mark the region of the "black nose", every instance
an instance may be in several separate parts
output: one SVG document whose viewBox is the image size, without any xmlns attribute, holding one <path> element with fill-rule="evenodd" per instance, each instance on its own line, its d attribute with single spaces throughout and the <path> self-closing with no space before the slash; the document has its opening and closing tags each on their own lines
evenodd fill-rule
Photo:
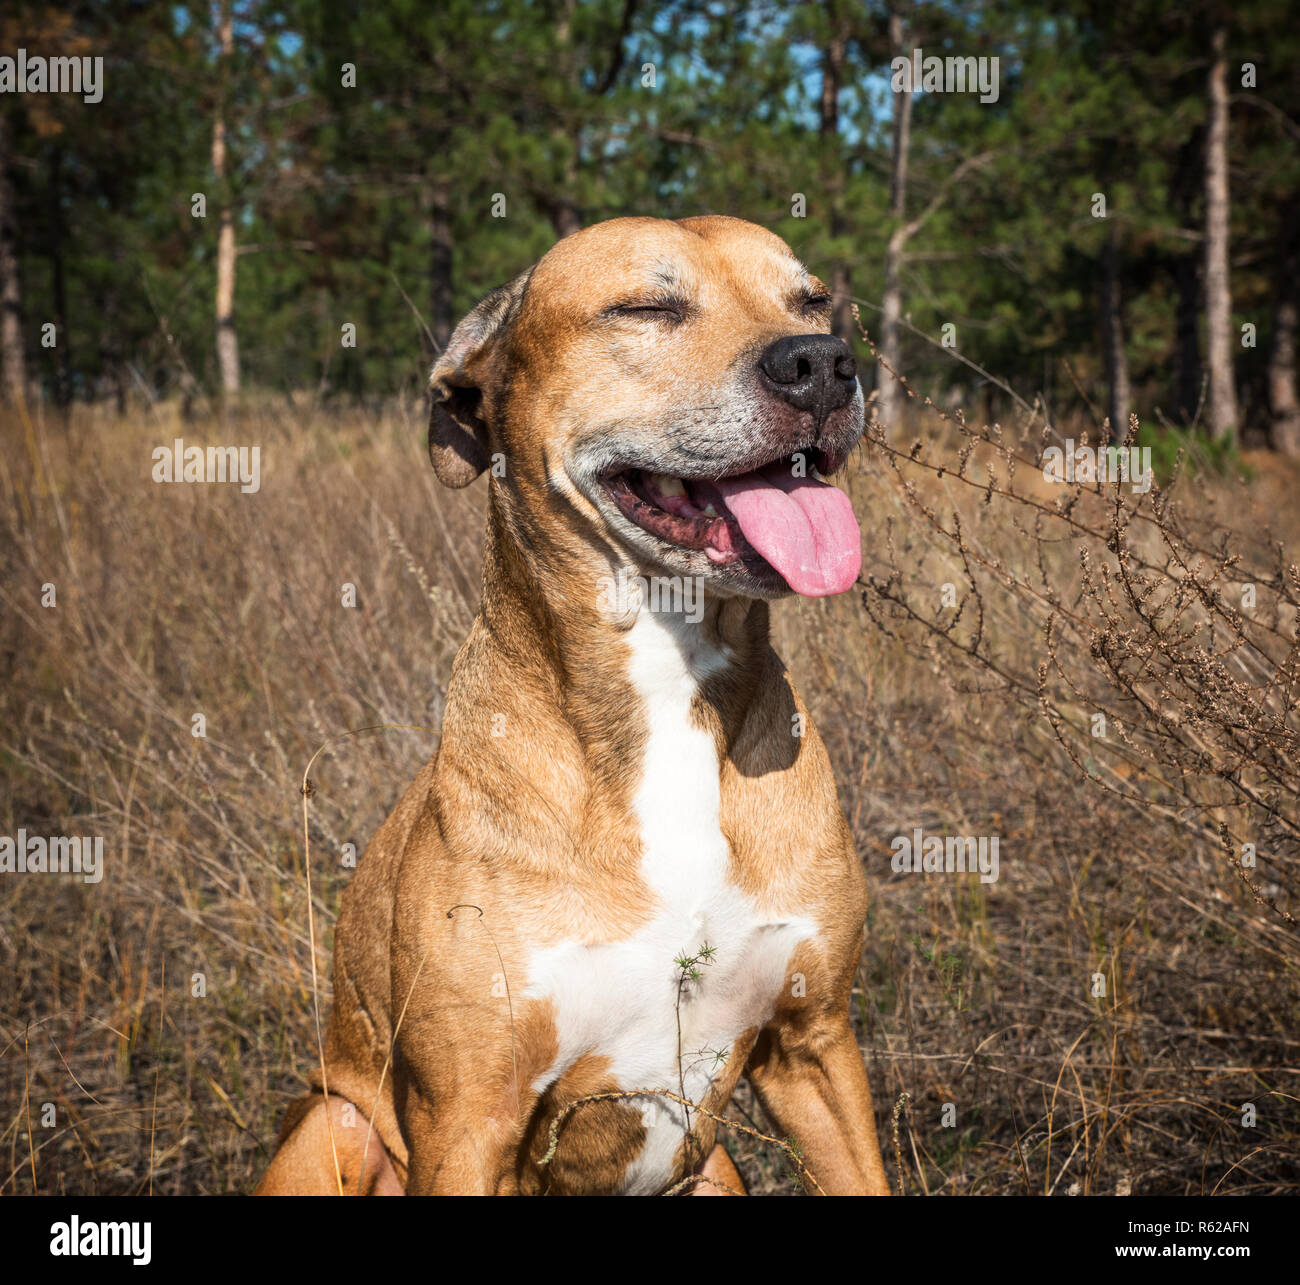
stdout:
<svg viewBox="0 0 1300 1285">
<path fill-rule="evenodd" d="M 798 334 L 775 340 L 762 354 L 759 364 L 762 379 L 770 391 L 797 409 L 810 412 L 820 424 L 830 412 L 847 404 L 854 395 L 856 387 L 856 361 L 848 345 L 835 336 L 822 334 Z"/>
</svg>

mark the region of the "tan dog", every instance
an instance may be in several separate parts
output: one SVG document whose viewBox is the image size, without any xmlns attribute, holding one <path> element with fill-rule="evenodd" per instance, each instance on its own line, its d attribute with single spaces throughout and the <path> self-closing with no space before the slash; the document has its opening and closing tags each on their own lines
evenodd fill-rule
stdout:
<svg viewBox="0 0 1300 1285">
<path fill-rule="evenodd" d="M 778 237 L 740 219 L 708 217 L 684 220 L 616 219 L 563 239 L 529 272 L 491 294 L 463 321 L 433 372 L 430 453 L 440 480 L 456 488 L 491 473 L 481 608 L 449 685 L 440 747 L 372 841 L 344 898 L 336 934 L 333 1011 L 325 1053 L 329 1100 L 317 1089 L 290 1108 L 262 1193 L 659 1193 L 702 1171 L 701 1190 L 742 1187 L 715 1124 L 742 1072 L 826 1193 L 886 1193 L 870 1092 L 848 1011 L 863 938 L 866 887 L 822 744 L 768 639 L 768 598 L 841 592 L 857 578 L 861 540 L 845 495 L 812 476 L 838 470 L 862 433 L 863 401 L 849 347 L 827 333 L 831 299 Z"/>
</svg>

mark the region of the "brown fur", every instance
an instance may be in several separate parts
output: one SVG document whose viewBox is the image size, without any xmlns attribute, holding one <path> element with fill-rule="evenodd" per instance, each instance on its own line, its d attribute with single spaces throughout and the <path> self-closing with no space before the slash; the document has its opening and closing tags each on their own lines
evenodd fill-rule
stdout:
<svg viewBox="0 0 1300 1285">
<path fill-rule="evenodd" d="M 492 476 L 481 607 L 450 681 L 441 745 L 371 842 L 344 898 L 336 934 L 334 1003 L 326 1049 L 329 1089 L 372 1123 L 387 1160 L 368 1152 L 365 1185 L 427 1193 L 614 1192 L 645 1134 L 634 1107 L 600 1101 L 569 1116 L 553 1163 L 541 1169 L 551 1120 L 578 1097 L 616 1088 L 600 1058 L 581 1058 L 539 1097 L 529 1086 L 553 1061 L 558 1041 L 552 1005 L 522 996 L 529 952 L 566 939 L 619 941 L 649 916 L 655 899 L 639 874 L 640 838 L 632 807 L 646 727 L 620 626 L 593 603 L 592 582 L 609 568 L 613 540 L 595 509 L 574 488 L 557 495 L 554 461 L 592 423 L 620 406 L 647 423 L 670 422 L 683 399 L 700 407 L 740 353 L 794 328 L 787 302 L 794 261 L 776 237 L 738 220 L 616 220 L 562 241 L 463 335 L 460 331 L 433 378 L 446 395 L 431 427 L 431 454 L 443 480 L 461 486 L 497 452 L 509 461 L 505 478 Z M 866 1076 L 847 1016 L 866 906 L 864 879 L 839 807 L 826 753 L 816 733 L 791 737 L 791 714 L 805 711 L 768 640 L 768 603 L 748 598 L 709 598 L 704 626 L 731 646 L 732 666 L 703 685 L 693 713 L 717 744 L 731 880 L 759 904 L 811 916 L 824 932 L 800 948 L 787 971 L 806 975 L 806 996 L 782 998 L 769 1024 L 738 1042 L 706 1105 L 720 1112 L 745 1070 L 783 1133 L 793 1136 L 827 1192 L 886 1192 Z M 597 305 L 623 290 L 631 267 L 648 261 L 674 263 L 707 308 L 698 336 L 671 373 L 635 338 L 611 344 L 592 320 Z M 260 1192 L 316 1191 L 333 1170 L 325 1105 L 317 1092 L 294 1107 Z M 705 1165 L 728 1186 L 740 1185 L 727 1157 L 713 1153 L 716 1125 L 693 1113 L 697 1134 L 679 1151 L 678 1178 Z M 350 1176 L 362 1154 L 360 1138 L 345 1148 Z M 400 1019 L 392 1064 L 382 1072 Z"/>
</svg>

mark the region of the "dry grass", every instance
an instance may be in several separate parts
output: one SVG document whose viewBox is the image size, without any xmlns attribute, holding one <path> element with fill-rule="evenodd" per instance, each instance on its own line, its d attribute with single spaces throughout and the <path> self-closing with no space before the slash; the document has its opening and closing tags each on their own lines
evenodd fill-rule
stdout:
<svg viewBox="0 0 1300 1285">
<path fill-rule="evenodd" d="M 1295 1192 L 1299 1170 L 1296 905 L 1295 586 L 1246 501 L 1251 491 L 1198 481 L 1174 488 L 1189 519 L 1081 493 L 1063 513 L 1062 496 L 1010 473 L 1006 446 L 930 420 L 920 460 L 877 433 L 856 458 L 850 483 L 868 540 L 863 594 L 778 608 L 778 640 L 826 737 L 874 894 L 856 1009 L 888 1154 L 895 1099 L 908 1092 L 898 1140 L 909 1192 Z M 233 425 L 180 424 L 162 407 L 119 422 L 82 410 L 69 425 L 10 422 L 0 454 L 4 533 L 0 831 L 104 836 L 104 882 L 9 874 L 0 906 L 0 1190 L 83 1193 L 248 1191 L 264 1164 L 280 1113 L 315 1055 L 298 789 L 306 760 L 338 731 L 383 722 L 437 726 L 448 666 L 474 612 L 482 495 L 439 491 L 422 452 L 422 407 L 340 418 L 263 406 Z M 311 811 L 316 924 L 331 925 L 345 881 L 344 844 L 361 848 L 436 741 L 424 732 L 382 732 L 341 742 L 318 760 Z M 154 485 L 149 452 L 174 438 L 262 446 L 263 489 Z M 933 832 L 1001 836 L 1001 879 L 892 873 L 889 840 L 919 825 Z M 756 1191 L 794 1190 L 782 1150 L 736 1133 L 731 1145 Z M 1230 620 L 1214 603 L 1233 576 L 1259 585 L 1257 613 Z M 1228 862 L 1220 835 L 1259 848 L 1253 871 Z M 771 1132 L 742 1090 L 735 1118 Z M 1037 424 L 1012 433 L 1019 454 L 1037 452 Z M 1170 543 L 1208 551 L 1191 566 L 1171 562 Z M 1095 711 L 1108 712 L 1107 740 L 1087 735 Z M 941 584 L 957 586 L 961 609 L 940 608 Z M 42 584 L 57 585 L 57 607 L 41 607 Z M 343 583 L 357 585 L 357 608 L 341 605 Z M 207 717 L 206 739 L 191 735 L 193 714 Z"/>
</svg>

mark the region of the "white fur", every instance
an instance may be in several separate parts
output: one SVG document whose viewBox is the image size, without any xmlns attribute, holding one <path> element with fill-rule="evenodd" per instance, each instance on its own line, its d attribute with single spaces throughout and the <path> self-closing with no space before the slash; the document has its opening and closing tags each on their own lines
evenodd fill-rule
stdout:
<svg viewBox="0 0 1300 1285">
<path fill-rule="evenodd" d="M 678 1023 L 679 956 L 695 956 L 706 943 L 714 948 L 713 963 L 700 963 L 701 980 L 687 985 L 680 998 L 681 1057 L 687 1100 L 702 1101 L 717 1070 L 711 1050 L 728 1053 L 740 1033 L 769 1019 L 794 947 L 818 931 L 809 918 L 765 915 L 726 877 L 730 850 L 719 826 L 720 764 L 713 736 L 691 722 L 691 705 L 700 680 L 727 660 L 680 616 L 642 611 L 628 634 L 633 654 L 631 678 L 645 705 L 649 736 L 634 804 L 643 843 L 641 875 L 659 900 L 654 916 L 629 938 L 608 942 L 567 942 L 533 953 L 527 995 L 554 1001 L 559 1048 L 557 1060 L 532 1086 L 541 1093 L 585 1053 L 609 1057 L 615 1082 L 623 1089 L 663 1088 L 680 1093 Z M 646 1126 L 646 1145 L 625 1176 L 628 1194 L 653 1194 L 670 1181 L 673 1160 L 684 1135 L 683 1109 L 669 1098 L 656 1096 L 632 1099 Z"/>
</svg>

